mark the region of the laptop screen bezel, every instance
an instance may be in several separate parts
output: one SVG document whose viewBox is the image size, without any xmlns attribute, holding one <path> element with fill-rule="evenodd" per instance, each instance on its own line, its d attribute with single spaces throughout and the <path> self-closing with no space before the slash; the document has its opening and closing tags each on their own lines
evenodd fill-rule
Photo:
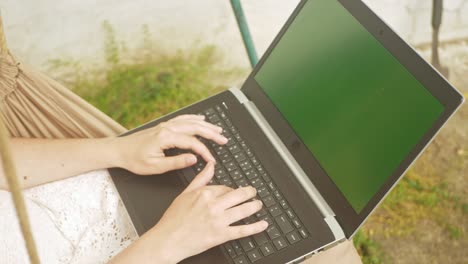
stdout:
<svg viewBox="0 0 468 264">
<path fill-rule="evenodd" d="M 303 0 L 299 4 L 247 79 L 242 88 L 245 95 L 252 101 L 262 113 L 288 149 L 322 195 L 334 212 L 347 237 L 351 237 L 370 214 L 375 209 L 385 196 L 395 185 L 412 163 L 430 142 L 444 124 L 463 102 L 463 96 L 442 76 L 375 14 L 360 0 L 335 0 L 339 3 L 396 58 L 444 107 L 443 113 L 408 154 L 384 184 L 371 199 L 361 212 L 357 213 L 322 167 L 314 156 L 296 134 L 285 119 L 255 80 L 255 76 L 269 56 L 272 51 L 302 8 L 309 0 Z"/>
</svg>

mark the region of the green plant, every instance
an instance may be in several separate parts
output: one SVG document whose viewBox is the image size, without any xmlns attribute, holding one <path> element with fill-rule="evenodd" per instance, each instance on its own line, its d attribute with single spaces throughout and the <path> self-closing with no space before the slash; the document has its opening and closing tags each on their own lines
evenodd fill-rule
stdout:
<svg viewBox="0 0 468 264">
<path fill-rule="evenodd" d="M 172 54 L 167 54 L 158 50 L 157 44 L 152 38 L 148 26 L 143 25 L 141 44 L 136 50 L 128 50 L 124 42 L 119 42 L 116 38 L 116 33 L 108 21 L 102 23 L 104 38 L 104 46 L 105 66 L 87 71 L 79 62 L 70 59 L 50 61 L 50 69 L 63 74 L 57 77 L 63 81 L 75 92 L 123 125 L 129 128 L 137 126 L 162 115 L 188 105 L 227 88 L 229 83 L 239 80 L 247 71 L 235 68 L 221 67 L 223 61 L 222 57 L 213 46 L 194 46 L 191 50 L 179 51 Z"/>
<path fill-rule="evenodd" d="M 353 242 L 361 257 L 364 264 L 380 264 L 384 263 L 385 255 L 380 246 L 376 241 L 371 238 L 369 234 L 362 230 L 360 230 L 354 235 Z"/>
</svg>

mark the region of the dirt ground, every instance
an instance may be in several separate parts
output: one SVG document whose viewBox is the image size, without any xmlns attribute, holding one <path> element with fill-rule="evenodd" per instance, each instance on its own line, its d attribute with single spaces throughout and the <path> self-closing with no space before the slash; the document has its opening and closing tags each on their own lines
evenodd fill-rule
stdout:
<svg viewBox="0 0 468 264">
<path fill-rule="evenodd" d="M 413 171 L 421 177 L 423 183 L 427 182 L 434 194 L 434 203 L 423 202 L 429 209 L 420 209 L 425 212 L 415 216 L 416 221 L 409 221 L 403 218 L 399 223 L 405 225 L 410 225 L 409 230 L 400 234 L 393 232 L 386 232 L 387 227 L 381 227 L 382 223 L 396 223 L 388 221 L 389 215 L 385 208 L 378 209 L 364 228 L 369 231 L 373 239 L 380 245 L 386 256 L 384 263 L 412 264 L 417 263 L 437 263 L 464 264 L 468 263 L 468 103 L 465 103 L 447 124 L 413 167 Z M 441 63 L 450 68 L 449 81 L 468 98 L 468 40 L 466 41 L 441 47 Z M 430 58 L 430 50 L 422 50 L 421 53 L 426 59 Z M 408 210 L 415 208 L 409 203 Z M 408 214 L 409 218 L 413 216 Z"/>
</svg>

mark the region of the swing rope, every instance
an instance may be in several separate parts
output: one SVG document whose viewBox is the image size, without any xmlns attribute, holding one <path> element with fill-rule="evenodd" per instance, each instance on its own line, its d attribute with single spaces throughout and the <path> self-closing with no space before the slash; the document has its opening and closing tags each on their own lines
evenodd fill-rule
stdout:
<svg viewBox="0 0 468 264">
<path fill-rule="evenodd" d="M 0 117 L 0 151 L 1 161 L 3 166 L 4 174 L 6 177 L 9 188 L 11 192 L 14 204 L 16 209 L 16 213 L 19 220 L 20 226 L 26 246 L 31 264 L 38 264 L 40 263 L 39 259 L 32 234 L 28 216 L 21 189 L 20 184 L 18 180 L 15 168 L 10 150 L 9 139 L 9 135 L 3 123 L 3 119 Z"/>
</svg>

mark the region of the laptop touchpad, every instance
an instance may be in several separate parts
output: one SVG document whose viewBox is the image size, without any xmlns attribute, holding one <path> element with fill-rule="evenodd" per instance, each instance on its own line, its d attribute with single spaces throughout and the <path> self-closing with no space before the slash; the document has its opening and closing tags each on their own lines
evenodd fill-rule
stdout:
<svg viewBox="0 0 468 264">
<path fill-rule="evenodd" d="M 182 180 L 177 172 L 169 172 L 161 175 L 147 176 L 138 176 L 121 169 L 112 169 L 112 178 L 134 225 L 137 231 L 140 236 L 155 225 L 159 221 L 163 214 L 173 201 L 185 188 L 185 184 Z"/>
</svg>

